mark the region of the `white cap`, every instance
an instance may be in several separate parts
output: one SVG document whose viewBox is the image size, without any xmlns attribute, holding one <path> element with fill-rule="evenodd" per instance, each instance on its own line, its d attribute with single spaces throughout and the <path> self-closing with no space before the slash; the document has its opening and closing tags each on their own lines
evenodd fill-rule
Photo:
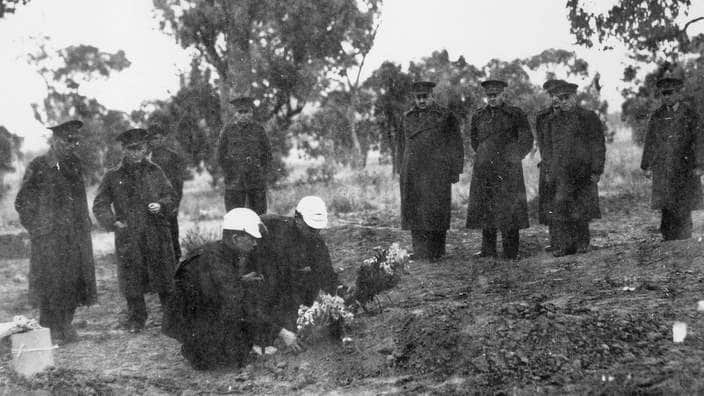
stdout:
<svg viewBox="0 0 704 396">
<path fill-rule="evenodd" d="M 316 196 L 306 196 L 301 199 L 296 207 L 296 211 L 300 213 L 305 223 L 312 228 L 317 229 L 322 229 L 327 227 L 328 223 L 326 206 L 324 201 L 320 198 Z"/>
<path fill-rule="evenodd" d="M 243 231 L 255 238 L 261 238 L 261 234 L 259 228 L 261 221 L 258 215 L 250 209 L 246 208 L 235 208 L 226 213 L 223 219 L 222 229 L 226 230 Z"/>
</svg>

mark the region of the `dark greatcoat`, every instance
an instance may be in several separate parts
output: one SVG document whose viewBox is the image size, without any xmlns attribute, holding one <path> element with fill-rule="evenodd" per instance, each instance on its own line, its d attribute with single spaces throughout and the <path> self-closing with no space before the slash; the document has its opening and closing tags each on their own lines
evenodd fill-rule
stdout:
<svg viewBox="0 0 704 396">
<path fill-rule="evenodd" d="M 166 311 L 163 329 L 165 334 L 182 342 L 182 354 L 197 368 L 210 368 L 215 366 L 234 364 L 240 365 L 244 362 L 260 332 L 275 333 L 282 327 L 280 323 L 260 310 L 256 300 L 261 299 L 257 291 L 261 287 L 252 287 L 242 284 L 241 275 L 250 271 L 252 263 L 249 257 L 243 257 L 227 247 L 221 240 L 207 244 L 191 252 L 179 265 L 175 273 L 175 289 Z"/>
<path fill-rule="evenodd" d="M 539 111 L 536 117 L 536 138 L 541 157 L 541 161 L 539 165 L 538 214 L 540 224 L 549 225 L 550 221 L 550 204 L 552 201 L 554 193 L 547 179 L 547 175 L 550 167 L 550 159 L 546 157 L 545 143 L 545 139 L 547 135 L 548 120 L 555 111 L 552 106 Z"/>
<path fill-rule="evenodd" d="M 226 189 L 243 191 L 248 190 L 261 190 L 266 188 L 266 177 L 271 168 L 272 156 L 270 143 L 263 127 L 255 122 L 231 123 L 224 127 L 220 134 L 218 145 L 218 160 L 223 172 Z"/>
<path fill-rule="evenodd" d="M 402 229 L 409 230 L 436 231 L 446 231 L 450 228 L 451 205 L 451 185 L 462 173 L 464 157 L 463 143 L 458 122 L 452 111 L 433 103 L 425 109 L 415 107 L 406 113 L 403 122 L 403 130 L 399 137 L 398 150 L 401 197 L 401 215 Z"/>
<path fill-rule="evenodd" d="M 674 108 L 669 108 L 664 105 L 658 108 L 651 116 L 648 126 L 641 164 L 642 170 L 652 170 L 652 208 L 657 209 L 667 209 L 679 212 L 689 211 L 701 208 L 702 200 L 702 195 L 700 178 L 695 175 L 694 170 L 698 167 L 704 169 L 704 137 L 697 113 L 687 104 L 681 102 Z"/>
<path fill-rule="evenodd" d="M 84 183 L 79 161 L 75 158 L 58 161 L 51 153 L 35 158 L 28 166 L 15 201 L 15 207 L 19 215 L 21 223 L 29 233 L 31 241 L 31 251 L 29 277 L 29 294 L 31 305 L 57 309 L 71 309 L 81 305 L 89 305 L 95 303 L 97 298 L 91 235 L 91 223 L 89 215 Z"/>
<path fill-rule="evenodd" d="M 169 219 L 171 227 L 172 242 L 176 259 L 180 258 L 181 254 L 178 225 L 178 211 L 183 193 L 184 178 L 186 170 L 185 163 L 185 159 L 174 150 L 164 147 L 159 147 L 152 150 L 151 161 L 160 167 L 173 187 L 176 196 L 175 209 Z"/>
<path fill-rule="evenodd" d="M 294 218 L 275 215 L 262 215 L 261 219 L 267 229 L 254 252 L 253 256 L 256 262 L 256 266 L 265 278 L 265 288 L 268 292 L 264 304 L 272 308 L 271 315 L 283 319 L 285 328 L 292 330 L 296 328 L 297 309 L 302 304 L 310 307 L 320 291 L 334 295 L 338 284 L 338 278 L 332 266 L 329 251 L 323 238 L 319 235 L 302 233 L 296 226 Z"/>
<path fill-rule="evenodd" d="M 93 206 L 93 213 L 103 227 L 109 231 L 115 231 L 115 244 L 118 263 L 118 278 L 121 290 L 125 297 L 138 297 L 147 292 L 169 293 L 173 288 L 173 273 L 176 264 L 171 240 L 169 219 L 175 208 L 175 194 L 163 171 L 155 164 L 146 159 L 136 164 L 122 163 L 119 167 L 109 170 L 105 175 L 99 187 Z M 154 214 L 148 212 L 147 205 L 152 202 L 161 203 L 160 213 Z M 117 229 L 113 224 L 118 220 L 128 225 L 125 229 Z"/>
<path fill-rule="evenodd" d="M 605 141 L 603 125 L 595 112 L 577 106 L 574 110 L 556 112 L 548 120 L 548 133 L 544 141 L 545 153 L 550 162 L 548 177 L 554 191 L 554 195 L 551 206 L 551 221 L 587 221 L 601 217 L 599 206 L 597 183 L 590 181 L 590 175 L 601 175 L 604 169 L 605 155 Z"/>
<path fill-rule="evenodd" d="M 521 160 L 532 150 L 533 138 L 526 115 L 519 108 L 503 104 L 495 108 L 487 106 L 478 111 L 472 119 L 470 132 L 471 144 L 476 153 L 469 195 L 469 203 L 466 224 L 468 228 L 510 230 L 522 229 L 529 227 L 525 187 Z"/>
</svg>

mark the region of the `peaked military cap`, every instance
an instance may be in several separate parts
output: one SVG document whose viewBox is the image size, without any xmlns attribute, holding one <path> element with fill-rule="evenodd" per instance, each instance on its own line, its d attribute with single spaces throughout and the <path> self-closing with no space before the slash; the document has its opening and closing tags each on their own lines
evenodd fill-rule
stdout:
<svg viewBox="0 0 704 396">
<path fill-rule="evenodd" d="M 563 81 L 552 89 L 552 94 L 556 95 L 567 94 L 575 94 L 579 85 L 571 83 L 564 81 Z"/>
<path fill-rule="evenodd" d="M 414 92 L 421 93 L 425 92 L 428 93 L 432 92 L 432 90 L 436 85 L 436 83 L 431 81 L 417 81 L 413 83 L 411 88 L 413 93 Z"/>
<path fill-rule="evenodd" d="M 230 100 L 230 103 L 236 107 L 240 108 L 241 107 L 246 107 L 253 108 L 254 106 L 254 98 L 253 98 L 249 96 L 239 96 L 241 97 L 237 97 Z"/>
<path fill-rule="evenodd" d="M 492 79 L 490 80 L 486 80 L 481 83 L 481 85 L 485 90 L 488 93 L 497 93 L 497 94 L 503 91 L 508 85 L 505 81 Z"/>
<path fill-rule="evenodd" d="M 166 128 L 158 124 L 153 124 L 148 127 L 147 132 L 147 138 L 149 139 L 158 136 L 165 136 L 169 134 Z"/>
<path fill-rule="evenodd" d="M 549 93 L 552 94 L 555 88 L 564 83 L 565 83 L 565 81 L 560 79 L 552 79 L 545 81 L 545 82 L 542 86 L 543 89 Z"/>
<path fill-rule="evenodd" d="M 682 79 L 677 78 L 668 76 L 660 79 L 657 81 L 656 86 L 659 89 L 666 91 L 666 90 L 673 91 L 682 87 L 683 83 Z"/>
<path fill-rule="evenodd" d="M 52 131 L 53 136 L 63 139 L 70 139 L 79 137 L 78 130 L 85 124 L 81 121 L 77 120 L 71 120 L 55 126 L 49 127 L 47 128 Z"/>
<path fill-rule="evenodd" d="M 132 145 L 132 144 L 145 142 L 148 134 L 146 130 L 141 128 L 133 128 L 135 129 L 130 129 L 123 132 L 118 135 L 116 139 L 125 146 Z"/>
</svg>

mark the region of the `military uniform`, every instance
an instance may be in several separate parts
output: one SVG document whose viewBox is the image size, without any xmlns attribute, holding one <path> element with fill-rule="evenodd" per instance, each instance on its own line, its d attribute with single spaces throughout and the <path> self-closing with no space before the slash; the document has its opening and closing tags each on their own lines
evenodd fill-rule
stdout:
<svg viewBox="0 0 704 396">
<path fill-rule="evenodd" d="M 247 285 L 241 280 L 241 276 L 252 269 L 252 263 L 247 256 L 243 256 L 230 249 L 221 241 L 209 243 L 191 252 L 179 265 L 175 274 L 175 291 L 169 305 L 164 323 L 163 330 L 165 334 L 182 342 L 182 354 L 196 369 L 206 369 L 220 366 L 235 365 L 239 366 L 244 363 L 255 341 L 263 333 L 272 334 L 282 328 L 281 322 L 267 315 L 262 306 L 261 287 Z"/>
<path fill-rule="evenodd" d="M 598 199 L 598 184 L 590 179 L 594 175 L 599 175 L 603 173 L 605 157 L 605 143 L 603 125 L 597 115 L 592 111 L 576 106 L 571 111 L 562 110 L 554 114 L 548 119 L 547 134 L 544 139 L 544 152 L 549 161 L 548 179 L 554 194 L 550 204 L 551 209 L 550 218 L 558 248 L 558 255 L 586 250 L 590 245 L 589 222 L 593 219 L 601 217 Z M 576 91 L 576 85 L 569 84 L 572 88 Z"/>
<path fill-rule="evenodd" d="M 173 187 L 175 195 L 175 209 L 169 219 L 173 247 L 176 260 L 180 259 L 181 255 L 178 221 L 178 209 L 182 198 L 184 181 L 185 167 L 184 158 L 174 150 L 166 147 L 158 147 L 152 149 L 151 157 L 151 161 L 160 167 Z"/>
<path fill-rule="evenodd" d="M 161 168 L 147 159 L 136 163 L 122 162 L 118 167 L 108 171 L 101 182 L 93 204 L 93 213 L 101 225 L 107 230 L 115 233 L 115 245 L 118 264 L 118 278 L 120 289 L 127 301 L 128 311 L 128 322 L 139 327 L 144 326 L 147 316 L 144 294 L 153 291 L 159 294 L 162 306 L 166 304 L 169 295 L 173 289 L 173 275 L 176 262 L 172 244 L 169 219 L 175 210 L 176 194 Z M 148 212 L 149 203 L 159 203 L 161 207 L 158 213 Z M 115 224 L 116 220 L 126 224 L 126 228 L 118 228 Z"/>
<path fill-rule="evenodd" d="M 662 212 L 660 230 L 665 240 L 687 239 L 691 237 L 692 227 L 691 210 L 701 209 L 702 199 L 701 182 L 694 169 L 704 169 L 704 136 L 702 132 L 699 117 L 694 109 L 681 101 L 671 106 L 663 104 L 650 116 L 641 163 L 642 170 L 652 170 L 652 207 Z"/>
<path fill-rule="evenodd" d="M 29 232 L 31 243 L 31 252 L 29 274 L 29 298 L 32 305 L 39 308 L 40 324 L 51 329 L 55 340 L 71 338 L 74 334 L 71 324 L 76 307 L 95 303 L 97 298 L 91 237 L 91 226 L 82 172 L 79 160 L 75 157 L 59 158 L 52 152 L 33 159 L 26 170 L 15 204 L 21 223 Z M 60 126 L 53 134 L 62 134 Z"/>
<path fill-rule="evenodd" d="M 548 183 L 547 176 L 550 165 L 550 160 L 545 149 L 545 139 L 548 133 L 548 121 L 553 114 L 559 111 L 559 107 L 554 102 L 550 106 L 541 110 L 537 113 L 535 125 L 536 129 L 536 138 L 541 157 L 541 161 L 538 165 L 539 169 L 539 192 L 538 202 L 539 206 L 538 211 L 539 223 L 548 226 L 548 230 L 550 243 L 549 250 L 554 250 L 555 244 L 552 227 L 550 223 L 551 210 L 550 205 L 554 195 L 551 184 Z M 565 82 L 563 80 L 547 80 L 542 86 L 552 97 L 554 88 Z"/>
<path fill-rule="evenodd" d="M 260 217 L 267 229 L 253 255 L 257 270 L 264 275 L 265 288 L 268 292 L 265 305 L 272 308 L 271 315 L 283 319 L 285 328 L 296 328 L 297 309 L 301 304 L 310 306 L 321 290 L 334 296 L 338 285 L 338 278 L 332 267 L 330 255 L 325 242 L 319 234 L 304 234 L 296 225 L 295 218 L 269 214 Z"/>
<path fill-rule="evenodd" d="M 225 205 L 227 211 L 237 207 L 247 207 L 259 214 L 265 213 L 267 208 L 266 195 L 266 178 L 271 168 L 272 156 L 270 143 L 263 126 L 253 121 L 231 123 L 225 126 L 220 134 L 218 146 L 218 161 L 223 171 L 225 184 Z M 237 98 L 230 102 L 236 105 L 251 106 L 251 98 Z"/>
<path fill-rule="evenodd" d="M 497 229 L 502 232 L 503 255 L 507 258 L 517 258 L 519 243 L 519 230 L 529 227 L 525 187 L 521 160 L 532 150 L 533 138 L 526 115 L 517 107 L 502 104 L 494 107 L 487 106 L 478 111 L 472 118 L 470 132 L 471 144 L 476 153 L 470 188 L 466 227 L 482 229 L 482 249 L 480 256 L 496 256 Z"/>
<path fill-rule="evenodd" d="M 451 111 L 435 103 L 431 103 L 424 109 L 416 106 L 405 114 L 403 122 L 403 130 L 399 137 L 398 150 L 401 197 L 401 217 L 402 229 L 412 231 L 414 257 L 436 259 L 445 254 L 445 241 L 446 233 L 450 226 L 451 206 L 451 185 L 458 180 L 462 172 L 464 156 L 462 139 L 458 121 Z"/>
</svg>

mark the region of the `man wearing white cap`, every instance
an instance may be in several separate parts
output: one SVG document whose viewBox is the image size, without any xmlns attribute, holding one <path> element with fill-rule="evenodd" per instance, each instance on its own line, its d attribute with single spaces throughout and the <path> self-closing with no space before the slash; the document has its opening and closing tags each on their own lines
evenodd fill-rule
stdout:
<svg viewBox="0 0 704 396">
<path fill-rule="evenodd" d="M 288 346 L 298 349 L 295 333 L 282 328 L 276 318 L 269 317 L 249 303 L 248 285 L 258 285 L 262 280 L 261 275 L 252 270 L 249 254 L 256 247 L 262 236 L 260 230 L 261 220 L 255 212 L 246 208 L 235 208 L 224 215 L 221 240 L 209 243 L 195 250 L 177 268 L 175 276 L 176 291 L 172 299 L 164 326 L 164 333 L 182 342 L 182 354 L 197 369 L 202 369 L 243 364 L 252 348 L 255 330 L 277 332 Z"/>
<path fill-rule="evenodd" d="M 332 267 L 330 255 L 325 242 L 319 233 L 321 229 L 327 228 L 328 222 L 325 202 L 317 196 L 307 196 L 298 201 L 293 218 L 271 214 L 263 215 L 261 218 L 267 230 L 254 254 L 257 266 L 264 276 L 266 294 L 263 298 L 264 305 L 270 308 L 270 316 L 283 320 L 283 327 L 288 328 L 295 327 L 298 307 L 302 304 L 310 306 L 317 296 L 320 290 L 333 295 L 338 285 L 338 278 Z"/>
</svg>

